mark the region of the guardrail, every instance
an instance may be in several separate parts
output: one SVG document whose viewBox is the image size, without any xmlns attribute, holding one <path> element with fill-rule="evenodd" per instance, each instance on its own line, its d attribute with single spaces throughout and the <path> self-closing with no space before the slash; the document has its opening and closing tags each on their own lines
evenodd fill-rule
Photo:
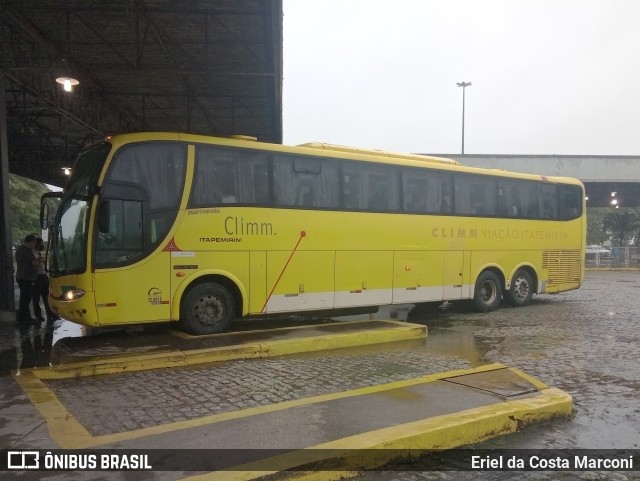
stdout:
<svg viewBox="0 0 640 481">
<path fill-rule="evenodd" d="M 640 247 L 612 247 L 610 253 L 606 253 L 599 252 L 591 253 L 587 252 L 585 256 L 585 267 L 640 267 Z"/>
</svg>

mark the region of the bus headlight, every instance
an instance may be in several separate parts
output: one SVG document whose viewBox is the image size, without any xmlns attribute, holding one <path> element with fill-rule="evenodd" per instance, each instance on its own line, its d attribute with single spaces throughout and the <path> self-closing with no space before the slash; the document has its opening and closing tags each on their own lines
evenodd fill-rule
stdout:
<svg viewBox="0 0 640 481">
<path fill-rule="evenodd" d="M 78 299 L 84 295 L 85 291 L 82 289 L 72 289 L 65 292 L 64 292 L 63 296 L 62 296 L 64 300 L 69 301 L 73 301 Z"/>
</svg>

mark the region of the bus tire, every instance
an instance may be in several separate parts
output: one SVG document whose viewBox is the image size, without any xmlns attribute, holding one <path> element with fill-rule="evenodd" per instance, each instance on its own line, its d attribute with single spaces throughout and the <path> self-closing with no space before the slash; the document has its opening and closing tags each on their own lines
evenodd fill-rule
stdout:
<svg viewBox="0 0 640 481">
<path fill-rule="evenodd" d="M 507 300 L 513 307 L 519 307 L 527 305 L 531 300 L 533 293 L 533 280 L 531 274 L 525 269 L 519 269 L 512 278 L 510 289 L 507 293 Z"/>
<path fill-rule="evenodd" d="M 235 317 L 235 306 L 233 297 L 229 291 L 220 284 L 205 282 L 195 286 L 188 291 L 182 300 L 180 321 L 184 330 L 193 335 L 211 334 L 225 332 Z"/>
<path fill-rule="evenodd" d="M 502 291 L 501 282 L 498 276 L 493 271 L 484 271 L 478 278 L 475 284 L 474 295 L 474 302 L 476 309 L 480 312 L 489 312 L 497 309 L 500 305 L 502 297 Z"/>
</svg>

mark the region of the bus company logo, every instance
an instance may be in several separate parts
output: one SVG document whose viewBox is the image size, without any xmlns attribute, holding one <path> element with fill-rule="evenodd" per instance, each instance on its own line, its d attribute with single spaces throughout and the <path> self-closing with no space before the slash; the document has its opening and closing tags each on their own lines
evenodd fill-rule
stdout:
<svg viewBox="0 0 640 481">
<path fill-rule="evenodd" d="M 152 287 L 148 292 L 148 302 L 153 305 L 163 304 L 162 297 L 162 291 L 158 288 Z"/>
<path fill-rule="evenodd" d="M 7 451 L 7 469 L 24 470 L 39 470 L 40 464 L 39 458 L 41 454 L 37 451 Z"/>
</svg>

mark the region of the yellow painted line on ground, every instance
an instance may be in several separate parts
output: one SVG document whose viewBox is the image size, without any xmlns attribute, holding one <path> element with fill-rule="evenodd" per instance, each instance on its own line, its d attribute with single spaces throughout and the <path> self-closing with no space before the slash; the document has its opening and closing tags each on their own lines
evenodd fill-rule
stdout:
<svg viewBox="0 0 640 481">
<path fill-rule="evenodd" d="M 73 416 L 57 398 L 53 392 L 36 376 L 36 371 L 32 369 L 23 370 L 20 375 L 12 374 L 47 423 L 51 437 L 62 449 L 78 449 L 94 447 L 192 428 L 224 421 L 273 412 L 296 407 L 356 396 L 437 381 L 446 378 L 506 368 L 503 364 L 490 364 L 470 369 L 456 370 L 424 376 L 418 378 L 323 395 L 229 412 L 124 432 L 98 436 L 92 436 Z"/>
<path fill-rule="evenodd" d="M 571 415 L 573 402 L 570 395 L 556 388 L 549 388 L 530 398 L 508 401 L 417 421 L 348 437 L 271 458 L 233 467 L 226 470 L 188 477 L 187 481 L 246 481 L 280 473 L 277 479 L 291 479 L 309 481 L 333 481 L 399 460 L 404 451 L 406 457 L 437 450 L 450 449 L 469 444 L 474 444 L 501 435 L 516 432 L 523 426 L 531 423 L 545 421 L 554 417 Z M 332 460 L 339 460 L 340 471 L 322 471 L 323 467 L 332 467 Z M 295 468 L 309 470 L 284 472 Z M 331 457 L 327 459 L 327 450 L 331 450 Z"/>
<path fill-rule="evenodd" d="M 64 406 L 50 389 L 37 377 L 32 369 L 25 369 L 18 373 L 12 372 L 13 377 L 46 421 L 49 432 L 52 437 L 61 447 L 66 447 L 56 438 L 74 440 L 73 443 L 82 446 L 86 445 L 89 446 L 93 437 L 82 425 Z"/>
<path fill-rule="evenodd" d="M 32 369 L 39 379 L 62 379 L 175 367 L 181 367 L 199 364 L 242 359 L 263 358 L 267 357 L 318 351 L 421 338 L 426 336 L 428 330 L 423 325 L 390 321 L 383 321 L 397 324 L 387 329 L 353 331 L 351 332 L 251 343 L 235 346 L 227 346 L 190 350 L 120 356 L 90 360 L 54 366 Z"/>
</svg>

